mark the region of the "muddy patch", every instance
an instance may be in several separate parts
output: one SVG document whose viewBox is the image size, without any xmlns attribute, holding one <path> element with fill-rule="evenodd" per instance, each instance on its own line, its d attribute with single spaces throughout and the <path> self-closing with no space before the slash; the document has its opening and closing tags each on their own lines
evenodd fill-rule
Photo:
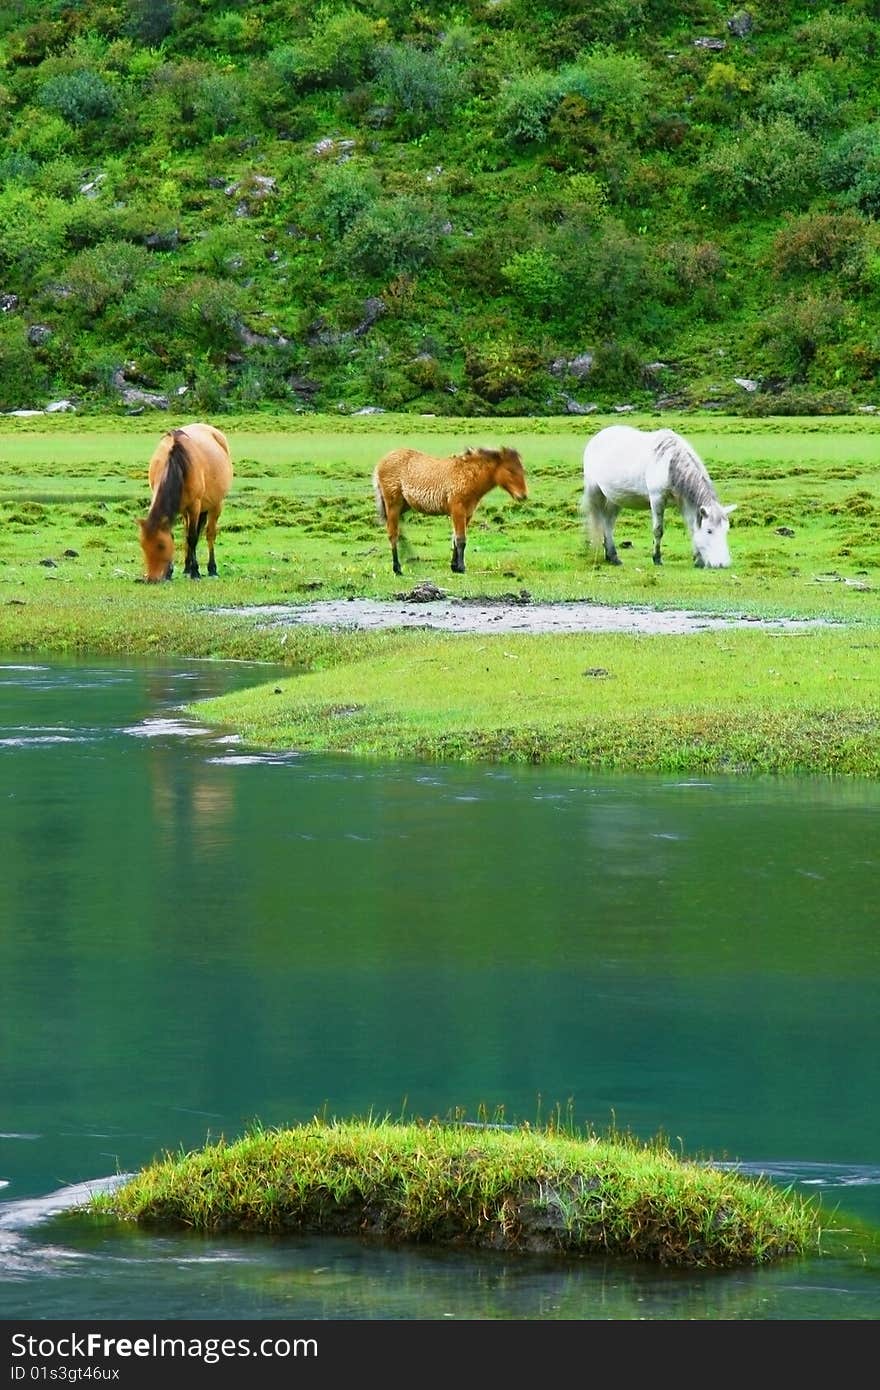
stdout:
<svg viewBox="0 0 880 1390">
<path fill-rule="evenodd" d="M 393 601 L 364 599 L 318 600 L 302 604 L 284 604 L 218 609 L 218 613 L 234 616 L 253 616 L 268 626 L 306 625 L 377 630 L 398 627 L 421 627 L 461 633 L 616 633 L 681 635 L 706 631 L 745 628 L 792 632 L 831 626 L 826 620 L 755 618 L 739 615 L 716 615 L 687 610 L 658 610 L 647 607 L 602 605 L 576 601 L 543 604 L 523 602 L 522 597 L 506 596 L 500 600 L 404 599 Z"/>
</svg>

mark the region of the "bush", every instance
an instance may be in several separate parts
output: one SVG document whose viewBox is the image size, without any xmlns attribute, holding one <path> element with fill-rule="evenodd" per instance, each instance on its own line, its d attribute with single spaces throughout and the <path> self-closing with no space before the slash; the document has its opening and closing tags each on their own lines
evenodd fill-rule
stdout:
<svg viewBox="0 0 880 1390">
<path fill-rule="evenodd" d="M 46 368 L 35 355 L 27 340 L 25 326 L 19 321 L 6 322 L 5 317 L 0 317 L 0 412 L 21 408 L 39 408 L 44 402 L 51 385 Z"/>
<path fill-rule="evenodd" d="M 549 317 L 559 310 L 565 301 L 567 290 L 566 279 L 553 255 L 541 247 L 533 247 L 517 254 L 501 268 L 501 273 L 525 308 L 543 318 Z"/>
<path fill-rule="evenodd" d="M 325 229 L 333 239 L 340 239 L 363 214 L 375 206 L 381 191 L 379 180 L 370 166 L 352 159 L 341 164 L 332 164 L 321 169 L 318 174 L 313 201 L 313 212 L 318 225 Z"/>
<path fill-rule="evenodd" d="M 84 126 L 90 122 L 107 118 L 115 114 L 118 106 L 118 100 L 114 89 L 100 73 L 88 69 L 82 69 L 72 72 L 59 74 L 49 79 L 40 90 L 39 101 L 44 108 L 60 116 L 70 125 L 77 128 Z"/>
<path fill-rule="evenodd" d="M 532 348 L 500 337 L 467 348 L 465 358 L 465 376 L 479 396 L 496 405 L 506 397 L 522 395 L 528 391 L 529 384 L 541 366 L 540 358 Z"/>
<path fill-rule="evenodd" d="M 811 291 L 789 297 L 765 318 L 757 330 L 757 340 L 768 349 L 772 366 L 794 382 L 804 381 L 822 348 L 841 342 L 852 308 L 837 294 L 824 295 Z"/>
<path fill-rule="evenodd" d="M 613 339 L 606 339 L 596 346 L 590 377 L 591 386 L 598 392 L 609 395 L 624 395 L 643 388 L 644 383 L 644 371 L 641 357 L 638 351 L 630 344 Z"/>
<path fill-rule="evenodd" d="M 695 175 L 694 190 L 697 200 L 723 213 L 746 209 L 769 211 L 776 209 L 795 209 L 806 205 L 815 194 L 819 182 L 820 160 L 816 142 L 788 116 L 780 116 L 768 122 L 748 121 L 740 134 L 726 137 L 715 144 L 702 159 Z"/>
<path fill-rule="evenodd" d="M 159 130 L 176 144 L 203 143 L 233 127 L 239 119 L 242 109 L 241 88 L 235 80 L 206 63 L 189 59 L 176 63 L 165 63 L 153 72 L 148 81 L 150 98 L 143 111 L 142 120 L 152 137 Z"/>
<path fill-rule="evenodd" d="M 835 59 L 842 58 L 855 54 L 872 57 L 877 53 L 877 38 L 876 25 L 863 15 L 857 17 L 826 10 L 797 28 L 794 33 L 794 39 L 799 44 L 815 53 Z"/>
<path fill-rule="evenodd" d="M 534 71 L 509 80 L 502 87 L 499 104 L 499 124 L 505 136 L 516 142 L 543 142 L 547 137 L 551 117 L 565 97 L 580 97 L 584 105 L 583 112 L 599 121 L 604 130 L 633 130 L 640 127 L 645 117 L 649 83 L 647 65 L 638 57 L 600 46 L 574 64 L 568 65 L 555 72 Z"/>
<path fill-rule="evenodd" d="M 812 213 L 788 220 L 775 236 L 771 253 L 774 273 L 778 276 L 805 274 L 826 271 L 842 271 L 850 278 L 857 276 L 864 263 L 867 249 L 865 221 L 856 211 L 839 213 Z"/>
<path fill-rule="evenodd" d="M 464 95 L 465 85 L 461 66 L 436 52 L 427 52 L 410 43 L 386 44 L 379 48 L 375 66 L 377 81 L 389 100 L 406 114 L 408 128 L 420 132 L 430 126 L 444 124 L 454 106 Z"/>
<path fill-rule="evenodd" d="M 777 75 L 759 91 L 756 104 L 756 112 L 759 118 L 766 120 L 779 115 L 788 115 L 799 127 L 815 133 L 831 122 L 838 115 L 838 103 L 828 81 L 823 79 L 822 74 L 811 69 L 795 76 L 784 72 Z"/>
<path fill-rule="evenodd" d="M 8 136 L 7 143 L 9 149 L 18 151 L 38 161 L 56 159 L 76 143 L 77 137 L 71 126 L 58 115 L 37 107 L 29 107 L 22 112 Z"/>
<path fill-rule="evenodd" d="M 564 94 L 560 87 L 558 75 L 553 73 L 534 71 L 505 81 L 501 89 L 498 114 L 499 124 L 504 134 L 512 141 L 522 143 L 543 141 L 546 137 L 549 119 Z"/>
<path fill-rule="evenodd" d="M 43 269 L 57 257 L 63 242 L 69 212 L 61 201 L 43 197 L 27 188 L 13 184 L 0 192 L 0 273 L 12 275 L 16 284 Z"/>
<path fill-rule="evenodd" d="M 373 21 L 352 6 L 334 13 L 329 7 L 319 9 L 315 14 L 306 37 L 300 41 L 277 46 L 268 56 L 269 63 L 282 81 L 300 91 L 355 86 L 371 74 L 378 42 L 388 34 L 385 20 Z"/>
<path fill-rule="evenodd" d="M 441 212 L 426 200 L 406 196 L 394 199 L 386 199 L 372 205 L 357 219 L 344 239 L 343 253 L 369 275 L 389 276 L 402 272 L 410 272 L 420 269 L 435 259 L 444 227 L 444 218 Z"/>
<path fill-rule="evenodd" d="M 176 5 L 173 0 L 127 0 L 128 16 L 126 31 L 146 45 L 153 46 L 157 45 L 171 32 L 174 22 Z"/>
<path fill-rule="evenodd" d="M 830 188 L 843 194 L 843 201 L 857 208 L 868 217 L 880 217 L 880 123 L 872 122 L 851 129 L 826 151 L 823 162 L 823 173 Z"/>
<path fill-rule="evenodd" d="M 80 307 L 89 315 L 100 314 L 111 301 L 119 299 L 149 273 L 151 256 L 145 248 L 124 242 L 105 243 L 84 251 L 70 262 L 65 271 L 65 281 L 73 292 Z"/>
</svg>

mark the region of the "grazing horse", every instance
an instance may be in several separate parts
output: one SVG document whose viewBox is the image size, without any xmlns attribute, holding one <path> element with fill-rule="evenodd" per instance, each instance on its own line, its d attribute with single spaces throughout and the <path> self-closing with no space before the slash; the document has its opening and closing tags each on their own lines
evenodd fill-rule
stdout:
<svg viewBox="0 0 880 1390">
<path fill-rule="evenodd" d="M 468 448 L 463 453 L 447 458 L 437 458 L 411 448 L 398 448 L 385 455 L 376 466 L 372 479 L 379 519 L 385 523 L 391 548 L 394 574 L 402 574 L 398 554 L 399 522 L 401 514 L 410 509 L 430 515 L 446 514 L 451 518 L 453 530 L 452 573 L 463 573 L 467 526 L 482 498 L 494 487 L 501 487 L 517 501 L 527 498 L 527 486 L 520 455 L 510 447 L 498 449 Z"/>
<path fill-rule="evenodd" d="M 208 575 L 217 575 L 214 551 L 217 523 L 233 478 L 233 469 L 227 439 L 219 429 L 202 422 L 167 431 L 156 448 L 149 463 L 148 478 L 153 493 L 148 517 L 139 521 L 140 541 L 146 564 L 146 582 L 155 582 L 172 578 L 174 546 L 172 529 L 179 516 L 183 518 L 186 541 L 184 572 L 194 579 L 201 577 L 195 549 L 204 528 L 208 546 Z"/>
<path fill-rule="evenodd" d="M 698 567 L 725 568 L 732 564 L 728 546 L 729 517 L 738 504 L 722 505 L 703 462 L 686 439 L 668 428 L 645 432 L 628 425 L 613 425 L 599 431 L 586 445 L 583 457 L 584 482 L 583 509 L 593 544 L 603 544 L 606 562 L 621 564 L 612 535 L 619 511 L 624 508 L 650 509 L 654 544 L 653 563 L 660 566 L 665 507 L 671 502 L 677 506 L 690 535 L 695 563 Z"/>
</svg>

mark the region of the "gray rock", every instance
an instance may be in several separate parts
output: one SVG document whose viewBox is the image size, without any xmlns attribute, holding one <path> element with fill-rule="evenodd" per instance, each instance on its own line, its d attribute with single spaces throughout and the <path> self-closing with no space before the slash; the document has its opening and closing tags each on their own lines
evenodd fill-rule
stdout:
<svg viewBox="0 0 880 1390">
<path fill-rule="evenodd" d="M 735 377 L 734 382 L 749 393 L 753 392 L 759 389 L 759 382 L 753 379 Z"/>
<path fill-rule="evenodd" d="M 76 405 L 73 400 L 65 398 L 48 403 L 45 407 L 45 413 L 52 413 L 72 411 L 76 409 Z"/>
<path fill-rule="evenodd" d="M 28 343 L 32 346 L 40 346 L 48 342 L 52 335 L 52 329 L 48 326 L 44 324 L 32 324 L 27 331 L 27 337 Z"/>
<path fill-rule="evenodd" d="M 726 41 L 722 39 L 710 37 L 700 37 L 693 40 L 693 46 L 701 49 L 713 51 L 723 51 L 726 47 Z"/>
<path fill-rule="evenodd" d="M 153 232 L 142 237 L 143 244 L 147 249 L 157 251 L 168 251 L 177 249 L 179 242 L 178 228 L 172 228 L 162 232 Z"/>
<path fill-rule="evenodd" d="M 577 415 L 585 415 L 593 413 L 599 408 L 595 403 L 582 403 L 570 397 L 565 397 L 565 408 L 567 413 Z"/>
<path fill-rule="evenodd" d="M 137 388 L 127 387 L 121 393 L 123 403 L 128 406 L 148 407 L 166 410 L 170 407 L 167 396 L 143 391 Z"/>
<path fill-rule="evenodd" d="M 742 38 L 747 36 L 752 32 L 754 25 L 753 16 L 747 11 L 743 10 L 735 14 L 727 20 L 727 28 L 735 37 Z"/>
<path fill-rule="evenodd" d="M 19 297 L 12 293 L 0 294 L 0 312 L 6 313 L 14 311 L 18 307 L 19 301 Z"/>
</svg>

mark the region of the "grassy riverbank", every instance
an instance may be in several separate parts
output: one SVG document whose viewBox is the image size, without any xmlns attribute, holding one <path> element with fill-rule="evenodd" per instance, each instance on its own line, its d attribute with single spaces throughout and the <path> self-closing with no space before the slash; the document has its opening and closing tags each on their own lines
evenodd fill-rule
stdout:
<svg viewBox="0 0 880 1390">
<path fill-rule="evenodd" d="M 583 440 L 608 420 L 451 420 L 415 417 L 239 417 L 225 421 L 237 474 L 217 540 L 218 580 L 143 586 L 136 523 L 149 503 L 145 464 L 161 430 L 186 419 L 83 420 L 61 416 L 2 420 L 0 438 L 5 463 L 0 489 L 0 651 L 22 653 L 185 655 L 275 662 L 290 669 L 290 679 L 260 684 L 198 710 L 257 744 L 388 757 L 574 761 L 605 768 L 837 773 L 877 777 L 880 760 L 880 479 L 875 422 L 867 417 L 756 420 L 662 417 L 689 437 L 705 458 L 723 501 L 738 503 L 731 531 L 731 570 L 695 570 L 681 520 L 670 513 L 662 569 L 651 565 L 647 514 L 623 513 L 618 528 L 624 566 L 603 566 L 585 544 L 579 509 Z M 574 600 L 776 618 L 822 618 L 831 624 L 808 631 L 766 632 L 747 627 L 685 636 L 451 636 L 424 630 L 374 632 L 266 626 L 248 607 L 332 598 L 391 599 L 426 579 L 461 599 L 528 595 L 534 602 Z M 498 492 L 481 503 L 470 532 L 465 576 L 450 575 L 447 518 L 404 517 L 403 580 L 392 575 L 386 538 L 375 517 L 369 474 L 382 451 L 404 441 L 446 454 L 469 442 L 512 443 L 523 455 L 531 496 L 520 507 Z M 633 422 L 656 427 L 660 418 L 648 415 Z"/>
<path fill-rule="evenodd" d="M 391 1242 L 417 1242 L 576 1256 L 611 1255 L 674 1266 L 719 1267 L 760 1264 L 819 1249 L 820 1220 L 816 1206 L 765 1181 L 677 1157 L 661 1142 L 643 1144 L 615 1134 L 608 1139 L 550 1129 L 515 1129 L 432 1123 L 316 1120 L 296 1128 L 252 1132 L 232 1144 L 223 1141 L 151 1164 L 114 1192 L 94 1197 L 91 1210 L 148 1226 L 184 1226 L 204 1232 L 245 1231 L 372 1236 Z"/>
</svg>

